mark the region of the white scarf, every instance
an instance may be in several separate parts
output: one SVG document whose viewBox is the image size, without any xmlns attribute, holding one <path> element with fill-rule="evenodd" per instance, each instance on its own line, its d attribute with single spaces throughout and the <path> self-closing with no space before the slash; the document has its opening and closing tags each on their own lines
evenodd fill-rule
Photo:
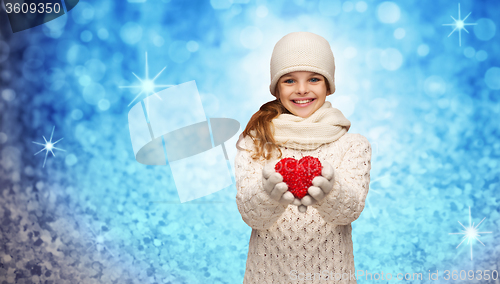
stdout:
<svg viewBox="0 0 500 284">
<path fill-rule="evenodd" d="M 333 108 L 329 101 L 326 101 L 321 107 L 308 117 L 304 118 L 291 114 L 282 114 L 271 121 L 275 127 L 274 138 L 278 144 L 283 143 L 284 147 L 302 150 L 314 150 L 323 144 L 335 141 L 345 134 L 349 129 L 351 125 L 350 121 L 337 108 Z"/>
</svg>

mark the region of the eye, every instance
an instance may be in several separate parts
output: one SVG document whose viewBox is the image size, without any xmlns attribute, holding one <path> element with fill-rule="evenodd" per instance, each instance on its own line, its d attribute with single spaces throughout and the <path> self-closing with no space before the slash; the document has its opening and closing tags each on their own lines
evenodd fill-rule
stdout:
<svg viewBox="0 0 500 284">
<path fill-rule="evenodd" d="M 313 82 L 318 82 L 321 80 L 318 78 L 311 78 L 310 80 Z"/>
<path fill-rule="evenodd" d="M 287 79 L 282 82 L 284 83 L 288 83 L 289 84 L 293 83 L 294 80 L 292 79 Z"/>
</svg>

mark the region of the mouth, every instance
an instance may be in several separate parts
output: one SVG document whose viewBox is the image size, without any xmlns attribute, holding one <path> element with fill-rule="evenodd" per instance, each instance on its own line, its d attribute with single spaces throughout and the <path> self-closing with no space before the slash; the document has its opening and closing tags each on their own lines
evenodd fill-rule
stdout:
<svg viewBox="0 0 500 284">
<path fill-rule="evenodd" d="M 294 104 L 295 105 L 300 107 L 304 107 L 309 105 L 317 99 L 315 98 L 312 98 L 308 99 L 303 99 L 291 100 Z"/>
</svg>

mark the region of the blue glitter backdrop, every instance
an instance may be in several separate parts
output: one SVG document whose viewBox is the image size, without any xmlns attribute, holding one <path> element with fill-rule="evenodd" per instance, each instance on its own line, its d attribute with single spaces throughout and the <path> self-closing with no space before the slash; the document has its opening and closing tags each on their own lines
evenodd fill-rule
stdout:
<svg viewBox="0 0 500 284">
<path fill-rule="evenodd" d="M 82 1 L 69 13 L 43 25 L 13 34 L 3 7 L 0 19 L 0 283 L 242 283 L 251 229 L 243 222 L 236 206 L 234 184 L 211 195 L 186 203 L 180 203 L 169 166 L 145 166 L 135 161 L 126 119 L 131 103 L 141 89 L 119 87 L 138 85 L 146 73 L 146 52 L 150 79 L 166 67 L 154 81 L 159 85 L 177 85 L 195 79 L 207 117 L 227 117 L 240 121 L 242 129 L 262 104 L 273 99 L 269 91 L 269 62 L 274 44 L 289 31 L 311 31 L 329 40 L 336 60 L 336 93 L 328 98 L 353 123 L 350 132 L 366 135 L 373 147 L 370 191 L 361 217 L 352 224 L 356 270 L 375 278 L 404 277 L 412 283 L 447 283 L 445 270 L 461 284 L 464 270 L 470 283 L 500 283 L 500 279 L 480 280 L 477 270 L 494 278 L 500 271 L 500 57 L 500 4 L 496 1 L 346 1 L 334 0 L 312 1 L 218 0 L 204 1 L 154 0 L 102 1 Z M 60 139 L 44 164 L 46 151 L 35 154 L 44 148 L 44 136 L 48 141 L 54 128 L 52 143 Z M 462 233 L 471 221 L 480 233 L 469 232 L 467 241 Z M 370 276 L 359 276 L 358 283 L 371 283 Z M 459 20 L 459 7 L 464 26 L 448 26 Z M 439 272 L 439 280 L 429 280 L 429 273 Z M 423 280 L 414 279 L 414 273 L 422 273 Z"/>
</svg>

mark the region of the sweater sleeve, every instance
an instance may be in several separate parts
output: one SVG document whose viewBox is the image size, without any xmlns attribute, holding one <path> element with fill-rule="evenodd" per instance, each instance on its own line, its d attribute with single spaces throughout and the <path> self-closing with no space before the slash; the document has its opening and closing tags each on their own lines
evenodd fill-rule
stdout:
<svg viewBox="0 0 500 284">
<path fill-rule="evenodd" d="M 336 167 L 334 167 L 334 175 L 335 179 L 333 189 L 323 200 L 312 206 L 317 209 L 319 213 L 326 222 L 337 225 L 346 225 L 356 220 L 364 209 L 365 201 L 369 189 L 371 162 L 371 146 L 368 140 L 360 134 L 356 134 L 350 143 L 350 145 L 342 159 L 341 163 Z M 332 165 L 333 165 L 332 157 L 327 157 Z"/>
<path fill-rule="evenodd" d="M 288 205 L 283 205 L 273 199 L 264 191 L 262 183 L 262 170 L 264 165 L 256 161 L 251 158 L 251 153 L 247 151 L 238 149 L 235 159 L 235 176 L 237 192 L 236 199 L 238 209 L 244 222 L 252 228 L 261 230 L 270 228 L 284 212 Z M 248 136 L 242 140 L 243 148 L 248 149 L 254 149 L 248 146 L 253 146 L 253 141 Z"/>
</svg>

